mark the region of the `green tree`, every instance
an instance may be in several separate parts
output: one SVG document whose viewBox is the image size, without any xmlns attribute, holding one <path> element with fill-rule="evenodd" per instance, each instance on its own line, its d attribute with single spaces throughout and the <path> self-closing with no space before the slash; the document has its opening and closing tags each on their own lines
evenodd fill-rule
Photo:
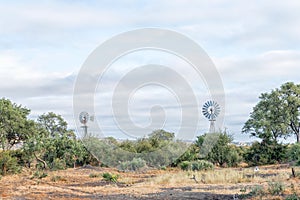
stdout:
<svg viewBox="0 0 300 200">
<path fill-rule="evenodd" d="M 221 166 L 236 166 L 241 159 L 241 157 L 235 147 L 230 144 L 233 140 L 233 137 L 225 132 L 220 132 L 222 133 L 211 133 L 202 135 L 197 137 L 197 141 L 196 139 L 195 144 L 199 149 L 199 157 L 202 159 L 207 160 L 213 163 L 214 164 Z"/>
<path fill-rule="evenodd" d="M 270 94 L 266 93 L 261 94 L 259 103 L 253 108 L 253 112 L 250 114 L 250 118 L 245 124 L 242 131 L 244 133 L 248 133 L 252 136 L 271 141 L 278 141 L 279 138 L 288 134 L 288 125 L 286 117 L 284 115 L 282 106 L 283 102 L 280 96 L 280 91 L 272 91 Z"/>
<path fill-rule="evenodd" d="M 300 142 L 300 115 L 299 111 L 300 107 L 300 86 L 290 82 L 284 84 L 278 89 L 273 90 L 269 93 L 263 93 L 259 98 L 260 100 L 256 106 L 254 107 L 249 119 L 245 124 L 242 131 L 244 133 L 248 133 L 252 136 L 260 138 L 264 140 L 274 141 L 278 141 L 279 138 L 285 138 L 291 135 L 295 135 L 298 143 Z"/>
<path fill-rule="evenodd" d="M 297 143 L 300 143 L 300 84 L 295 84 L 291 82 L 286 82 L 288 83 L 283 84 L 280 88 L 281 97 L 283 101 L 282 108 L 283 106 L 283 114 L 286 119 L 288 127 L 288 132 L 295 135 Z"/>
<path fill-rule="evenodd" d="M 293 162 L 297 165 L 300 166 L 300 143 L 295 143 L 297 144 L 291 144 L 293 145 L 289 146 L 288 151 L 287 155 L 288 154 L 289 161 Z"/>
<path fill-rule="evenodd" d="M 259 165 L 272 164 L 285 162 L 287 158 L 287 146 L 282 144 L 278 144 L 276 141 L 264 140 L 260 142 L 254 142 L 244 155 L 244 158 L 247 163 L 251 166 Z"/>
<path fill-rule="evenodd" d="M 26 108 L 11 102 L 10 100 L 2 98 L 1 100 L 0 98 L 0 140 L 1 144 L 0 148 L 5 151 L 5 150 L 9 150 L 13 148 L 15 146 L 21 143 L 30 137 L 34 131 L 34 121 L 27 119 L 28 114 L 29 116 L 30 110 Z"/>
<path fill-rule="evenodd" d="M 213 163 L 222 166 L 224 166 L 225 162 L 228 166 L 230 159 L 230 153 L 231 149 L 229 144 L 233 141 L 232 137 L 225 132 L 223 133 L 219 133 L 218 135 L 217 143 L 213 146 L 211 150 L 208 154 L 207 159 Z"/>
<path fill-rule="evenodd" d="M 73 131 L 67 128 L 67 123 L 61 116 L 51 112 L 50 113 L 44 114 L 38 117 L 36 127 L 36 134 L 26 140 L 22 148 L 25 156 L 29 165 L 34 159 L 41 163 L 43 168 L 60 169 L 73 166 L 74 168 L 77 162 L 82 161 L 87 153 L 87 152 L 82 143 L 76 139 L 76 137 Z"/>
<path fill-rule="evenodd" d="M 63 135 L 67 133 L 73 134 L 72 131 L 68 130 L 67 125 L 68 125 L 61 115 L 56 114 L 52 112 L 49 112 L 38 117 L 37 121 L 40 127 L 45 129 L 48 134 L 53 137 L 57 134 L 59 135 Z"/>
<path fill-rule="evenodd" d="M 152 146 L 152 147 L 157 148 L 164 146 L 169 143 L 169 142 L 174 140 L 175 136 L 175 134 L 161 129 L 159 129 L 154 131 L 150 134 L 149 135 L 149 139 Z"/>
</svg>

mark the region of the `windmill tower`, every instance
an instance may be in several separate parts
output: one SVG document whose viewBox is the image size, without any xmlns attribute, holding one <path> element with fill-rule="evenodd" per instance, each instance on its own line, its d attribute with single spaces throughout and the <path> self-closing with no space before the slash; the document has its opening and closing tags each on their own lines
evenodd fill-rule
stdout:
<svg viewBox="0 0 300 200">
<path fill-rule="evenodd" d="M 83 128 L 84 138 L 87 137 L 88 133 L 88 128 L 87 123 L 89 120 L 89 114 L 85 111 L 84 111 L 79 114 L 79 118 L 80 122 L 84 125 L 81 126 L 82 130 Z"/>
<path fill-rule="evenodd" d="M 215 123 L 216 119 L 220 112 L 220 107 L 218 103 L 210 100 L 211 101 L 208 101 L 203 105 L 202 110 L 203 115 L 208 119 L 210 123 L 209 132 L 210 133 L 214 133 L 215 131 Z"/>
</svg>

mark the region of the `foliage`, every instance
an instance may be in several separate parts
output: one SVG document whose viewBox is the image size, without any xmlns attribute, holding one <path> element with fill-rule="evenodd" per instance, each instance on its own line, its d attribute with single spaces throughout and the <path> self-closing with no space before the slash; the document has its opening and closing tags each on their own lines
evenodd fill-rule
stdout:
<svg viewBox="0 0 300 200">
<path fill-rule="evenodd" d="M 190 168 L 190 161 L 182 161 L 179 165 L 182 170 L 189 170 Z"/>
<path fill-rule="evenodd" d="M 296 143 L 289 147 L 288 152 L 289 161 L 295 162 L 297 166 L 298 164 L 300 167 L 300 143 Z"/>
<path fill-rule="evenodd" d="M 226 166 L 230 167 L 232 166 L 236 166 L 241 159 L 237 151 L 234 147 L 230 145 L 233 139 L 231 135 L 229 135 L 225 132 L 221 133 L 214 133 L 206 134 L 197 138 L 196 144 L 199 145 L 200 151 L 200 156 L 204 156 L 203 158 L 211 162 L 220 166 Z"/>
<path fill-rule="evenodd" d="M 213 169 L 214 167 L 213 163 L 210 162 L 205 160 L 198 160 L 196 161 L 184 161 L 179 164 L 180 168 L 183 170 L 190 170 L 194 171 L 207 170 Z"/>
<path fill-rule="evenodd" d="M 165 141 L 170 141 L 174 140 L 175 136 L 175 134 L 161 129 L 159 129 L 154 131 L 150 134 L 149 135 L 149 139 L 154 147 L 158 147 L 160 142 Z"/>
<path fill-rule="evenodd" d="M 102 176 L 105 181 L 114 182 L 112 183 L 117 183 L 119 177 L 120 176 L 116 174 L 112 174 L 107 172 L 108 173 L 103 173 Z"/>
<path fill-rule="evenodd" d="M 33 174 L 32 179 L 35 178 L 41 179 L 46 177 L 49 175 L 43 171 L 39 170 L 38 170 Z"/>
<path fill-rule="evenodd" d="M 53 137 L 56 135 L 60 135 L 71 132 L 67 129 L 67 122 L 63 119 L 61 115 L 58 115 L 52 112 L 48 112 L 50 113 L 42 114 L 42 115 L 38 117 L 37 121 L 40 127 L 44 129 L 45 129 L 48 134 L 47 136 L 51 136 Z"/>
<path fill-rule="evenodd" d="M 200 154 L 199 149 L 201 149 L 197 146 L 196 142 L 195 144 L 190 145 L 186 151 L 178 158 L 172 163 L 172 166 L 176 167 L 178 164 L 184 161 L 193 161 L 199 159 L 199 152 Z"/>
<path fill-rule="evenodd" d="M 129 161 L 127 161 L 120 163 L 119 167 L 120 169 L 126 171 L 124 170 L 134 171 L 138 170 L 146 166 L 146 161 L 140 158 L 133 158 L 133 160 Z"/>
<path fill-rule="evenodd" d="M 75 135 L 71 130 L 68 130 L 66 126 L 67 124 L 60 115 L 57 115 L 53 113 L 47 113 L 49 114 L 44 114 L 38 118 L 37 132 L 41 134 L 37 134 L 33 137 L 28 138 L 24 143 L 22 149 L 26 158 L 28 163 L 31 163 L 34 159 L 38 161 L 42 164 L 43 168 L 49 168 L 55 170 L 60 169 L 64 169 L 67 167 L 75 167 L 77 162 L 82 161 L 87 152 L 83 145 L 80 141 L 76 140 Z"/>
<path fill-rule="evenodd" d="M 21 168 L 20 167 L 18 164 L 18 162 L 17 158 L 12 156 L 12 151 L 3 151 L 1 152 L 0 153 L 0 173 L 1 175 L 12 174 L 19 173 Z"/>
<path fill-rule="evenodd" d="M 244 157 L 245 161 L 251 166 L 261 165 L 270 164 L 280 163 L 285 162 L 287 158 L 286 154 L 287 150 L 287 145 L 281 144 L 276 143 L 278 142 L 264 141 L 264 140 L 261 142 L 254 142 L 252 145 L 245 154 Z"/>
<path fill-rule="evenodd" d="M 214 167 L 213 163 L 212 163 L 208 161 L 203 160 L 199 160 L 197 161 L 193 161 L 189 164 L 191 164 L 191 170 L 195 171 L 204 170 L 209 170 L 214 168 Z"/>
<path fill-rule="evenodd" d="M 281 182 L 269 182 L 268 185 L 268 190 L 271 195 L 279 195 L 283 193 L 284 191 L 284 184 Z"/>
<path fill-rule="evenodd" d="M 9 150 L 11 149 L 25 140 L 34 132 L 33 127 L 34 129 L 34 121 L 27 119 L 28 114 L 29 116 L 30 110 L 26 108 L 11 102 L 10 100 L 2 98 L 1 100 L 0 98 L 0 149 L 4 150 Z"/>
<path fill-rule="evenodd" d="M 264 188 L 263 187 L 259 185 L 255 185 L 255 186 L 251 188 L 251 190 L 249 194 L 251 195 L 249 196 L 259 196 L 257 195 L 261 196 L 264 195 L 265 191 L 264 193 Z"/>
<path fill-rule="evenodd" d="M 299 196 L 295 193 L 294 193 L 290 195 L 285 198 L 285 200 L 300 200 L 300 196 Z"/>
<path fill-rule="evenodd" d="M 262 139 L 264 140 L 268 140 L 273 142 L 278 141 L 279 138 L 285 138 L 291 134 L 295 135 L 298 143 L 300 142 L 300 121 L 299 119 L 300 115 L 299 111 L 300 105 L 300 85 L 297 85 L 291 82 L 287 82 L 278 89 L 273 90 L 269 93 L 265 93 L 261 94 L 259 103 L 254 107 L 249 120 L 245 124 L 243 128 L 243 132 Z"/>
</svg>

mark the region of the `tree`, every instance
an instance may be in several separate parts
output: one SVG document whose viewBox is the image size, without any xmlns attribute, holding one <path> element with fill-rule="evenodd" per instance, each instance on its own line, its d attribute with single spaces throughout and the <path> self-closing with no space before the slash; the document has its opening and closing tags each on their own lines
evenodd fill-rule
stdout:
<svg viewBox="0 0 300 200">
<path fill-rule="evenodd" d="M 296 136 L 297 143 L 300 143 L 300 84 L 295 84 L 291 82 L 286 82 L 288 83 L 283 84 L 280 89 L 281 97 L 283 101 L 282 108 L 283 106 L 284 115 L 286 118 L 287 124 L 289 127 L 288 131 Z"/>
<path fill-rule="evenodd" d="M 9 150 L 18 144 L 19 144 L 28 138 L 33 134 L 34 130 L 34 121 L 27 119 L 28 114 L 29 116 L 30 110 L 26 108 L 11 102 L 10 100 L 2 98 L 1 100 L 0 98 L 0 140 L 1 144 L 0 148 L 5 151 L 5 150 Z"/>
<path fill-rule="evenodd" d="M 49 113 L 39 116 L 37 120 L 39 125 L 46 130 L 49 135 L 53 137 L 57 134 L 60 135 L 65 135 L 63 134 L 68 133 L 73 134 L 67 128 L 67 123 L 63 118 L 61 115 L 56 114 L 52 112 L 49 112 Z"/>
<path fill-rule="evenodd" d="M 175 134 L 161 129 L 159 129 L 154 131 L 150 134 L 149 135 L 149 139 L 152 146 L 152 147 L 157 148 L 163 146 L 164 146 L 169 142 L 175 139 Z"/>
<path fill-rule="evenodd" d="M 252 136 L 254 136 L 264 140 L 274 141 L 278 142 L 278 138 L 285 138 L 290 135 L 294 134 L 298 143 L 300 142 L 300 122 L 299 118 L 300 100 L 300 85 L 295 85 L 292 81 L 284 84 L 278 89 L 273 90 L 269 93 L 264 93 L 259 97 L 260 101 L 258 103 L 253 109 L 252 113 L 250 115 L 250 119 L 246 121 L 242 131 L 244 133 L 248 133 Z"/>
<path fill-rule="evenodd" d="M 287 152 L 289 159 L 289 161 L 293 162 L 297 165 L 300 166 L 300 143 L 295 143 L 297 144 L 294 144 L 290 146 L 289 145 L 288 152 L 288 154 Z"/>
<path fill-rule="evenodd" d="M 219 133 L 211 133 L 202 135 L 197 137 L 197 141 L 196 139 L 195 144 L 199 149 L 199 157 L 201 158 L 209 161 L 220 166 L 236 166 L 240 160 L 240 156 L 234 146 L 233 146 L 229 144 L 233 141 L 233 137 L 225 132 L 221 132 Z"/>
<path fill-rule="evenodd" d="M 287 160 L 287 145 L 279 144 L 275 141 L 265 140 L 260 141 L 262 142 L 254 142 L 244 155 L 244 158 L 247 163 L 251 166 L 261 165 L 270 164 L 281 163 Z"/>
<path fill-rule="evenodd" d="M 67 123 L 60 115 L 50 112 L 51 113 L 44 114 L 38 117 L 36 128 L 37 132 L 34 136 L 27 139 L 24 143 L 22 148 L 29 164 L 29 167 L 32 160 L 35 159 L 42 164 L 42 168 L 61 169 L 72 166 L 75 167 L 77 161 L 82 161 L 86 153 L 86 150 L 81 142 L 77 140 L 73 131 L 68 129 Z"/>
<path fill-rule="evenodd" d="M 233 141 L 232 137 L 225 132 L 224 133 L 220 133 L 218 134 L 219 136 L 217 140 L 217 143 L 213 146 L 211 150 L 208 154 L 207 159 L 213 163 L 222 166 L 224 166 L 225 162 L 227 165 L 229 164 L 231 159 L 230 156 L 231 149 L 229 144 Z"/>
</svg>

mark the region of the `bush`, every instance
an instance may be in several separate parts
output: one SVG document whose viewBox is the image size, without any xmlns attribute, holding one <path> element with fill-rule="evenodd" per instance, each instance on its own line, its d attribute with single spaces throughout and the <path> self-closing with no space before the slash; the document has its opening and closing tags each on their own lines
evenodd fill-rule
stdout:
<svg viewBox="0 0 300 200">
<path fill-rule="evenodd" d="M 295 162 L 296 165 L 300 166 L 300 143 L 295 143 L 297 144 L 293 144 L 290 148 L 289 146 L 288 153 L 289 161 Z"/>
<path fill-rule="evenodd" d="M 0 153 L 0 174 L 2 175 L 11 174 L 15 174 L 20 172 L 21 168 L 18 164 L 18 161 L 16 157 L 12 157 L 11 152 L 12 151 L 4 151 Z"/>
<path fill-rule="evenodd" d="M 263 186 L 258 185 L 254 186 L 251 190 L 250 193 L 251 196 L 259 196 L 257 195 L 261 196 L 264 195 L 264 188 L 262 187 Z"/>
<path fill-rule="evenodd" d="M 188 162 L 190 161 L 184 161 L 179 164 L 179 165 L 182 170 L 194 170 L 192 171 L 206 170 L 213 169 L 214 167 L 213 163 L 210 162 L 205 160 L 196 160 L 198 161 L 194 161 Z"/>
<path fill-rule="evenodd" d="M 67 166 L 66 165 L 65 161 L 63 159 L 55 158 L 54 160 L 50 165 L 52 170 L 61 170 L 66 169 Z"/>
<path fill-rule="evenodd" d="M 247 163 L 250 166 L 264 165 L 269 164 L 281 163 L 286 161 L 287 159 L 287 145 L 276 143 L 278 142 L 270 141 L 264 141 L 260 142 L 254 142 L 251 147 L 250 147 L 246 153 L 244 158 Z"/>
<path fill-rule="evenodd" d="M 179 164 L 179 165 L 182 170 L 189 170 L 190 166 L 190 162 L 188 161 L 184 161 Z"/>
<path fill-rule="evenodd" d="M 122 162 L 119 166 L 120 169 L 126 171 L 124 170 L 134 171 L 138 170 L 145 166 L 146 166 L 146 161 L 140 158 L 133 158 L 133 160 L 129 161 Z"/>
<path fill-rule="evenodd" d="M 102 174 L 103 179 L 106 181 L 117 183 L 117 181 L 119 177 L 119 175 L 107 173 L 103 173 L 105 174 Z"/>
<path fill-rule="evenodd" d="M 284 189 L 284 184 L 281 182 L 269 182 L 268 186 L 269 184 L 268 190 L 271 195 L 279 195 L 283 193 Z"/>
<path fill-rule="evenodd" d="M 214 166 L 211 162 L 203 160 L 200 160 L 196 161 L 192 161 L 191 164 L 191 170 L 196 171 L 202 170 L 206 170 L 213 169 L 214 167 Z"/>
<path fill-rule="evenodd" d="M 297 194 L 293 193 L 295 194 L 290 195 L 285 198 L 285 200 L 300 200 L 300 198 Z"/>
<path fill-rule="evenodd" d="M 49 175 L 43 171 L 37 170 L 39 171 L 36 171 L 33 175 L 32 179 L 35 178 L 41 179 L 46 177 Z"/>
</svg>

